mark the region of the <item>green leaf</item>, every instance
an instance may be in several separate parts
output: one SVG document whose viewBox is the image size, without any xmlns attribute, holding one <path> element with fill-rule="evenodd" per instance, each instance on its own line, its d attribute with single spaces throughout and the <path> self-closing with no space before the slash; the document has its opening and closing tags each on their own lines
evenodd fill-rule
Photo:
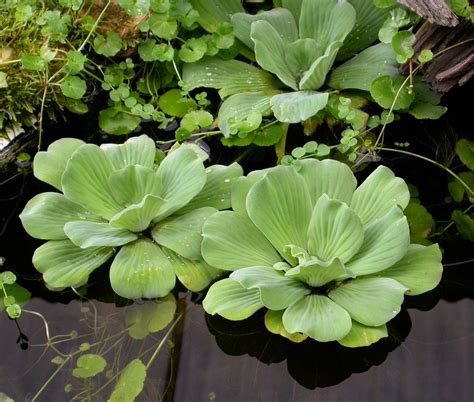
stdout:
<svg viewBox="0 0 474 402">
<path fill-rule="evenodd" d="M 304 180 L 292 166 L 278 166 L 271 170 L 251 188 L 247 197 L 247 210 L 251 219 L 257 227 L 282 255 L 286 246 L 292 244 L 305 248 L 307 244 L 307 236 L 306 229 L 310 223 L 312 209 L 310 196 Z"/>
<path fill-rule="evenodd" d="M 401 210 L 395 206 L 384 217 L 377 219 L 365 227 L 364 234 L 364 242 L 359 250 L 346 265 L 346 268 L 357 276 L 365 275 L 385 270 L 401 259 L 406 254 L 409 244 L 409 230 L 407 221 Z"/>
<path fill-rule="evenodd" d="M 182 119 L 179 125 L 190 132 L 211 126 L 214 120 L 213 116 L 208 112 L 201 110 L 196 110 L 198 111 L 193 111 L 186 114 Z"/>
<path fill-rule="evenodd" d="M 4 72 L 0 72 L 0 89 L 2 88 L 6 88 L 8 87 L 7 74 Z"/>
<path fill-rule="evenodd" d="M 259 127 L 261 120 L 261 115 L 269 113 L 271 108 L 272 93 L 257 92 L 239 93 L 240 94 L 233 95 L 224 101 L 219 110 L 218 118 L 219 126 L 223 132 L 224 136 L 228 137 L 232 134 L 236 134 L 239 130 L 239 125 L 247 119 L 252 120 L 248 117 L 253 117 L 255 114 L 260 115 L 260 120 L 257 120 L 255 125 L 251 120 L 246 128 L 245 132 L 253 131 Z"/>
<path fill-rule="evenodd" d="M 325 50 L 321 48 L 317 41 L 313 39 L 308 38 L 304 39 L 298 39 L 286 46 L 285 58 L 288 66 L 297 80 L 301 76 L 309 69 L 315 60 L 321 57 Z"/>
<path fill-rule="evenodd" d="M 256 170 L 249 173 L 248 176 L 239 177 L 233 185 L 231 192 L 231 201 L 232 209 L 242 215 L 247 216 L 246 205 L 246 198 L 251 187 L 266 174 L 266 170 Z"/>
<path fill-rule="evenodd" d="M 397 55 L 397 61 L 402 64 L 408 61 L 414 54 L 414 50 L 413 46 L 416 40 L 415 35 L 409 31 L 405 30 L 396 33 L 393 37 L 391 43 L 393 49 Z"/>
<path fill-rule="evenodd" d="M 262 68 L 275 74 L 286 85 L 295 90 L 299 89 L 295 78 L 293 75 L 286 61 L 285 53 L 287 44 L 273 26 L 268 22 L 264 20 L 260 20 L 252 23 L 251 28 L 251 38 L 255 45 L 255 54 L 257 62 Z"/>
<path fill-rule="evenodd" d="M 313 255 L 324 261 L 329 261 L 337 257 L 344 263 L 350 260 L 360 248 L 364 240 L 363 227 L 362 223 L 358 216 L 343 202 L 334 199 L 330 199 L 325 193 L 319 199 L 314 208 L 308 230 L 308 252 Z"/>
<path fill-rule="evenodd" d="M 462 185 L 460 181 L 456 179 L 452 181 L 448 182 L 448 187 L 450 194 L 455 202 L 461 202 L 466 194 L 469 199 L 474 195 L 473 189 L 474 191 L 474 174 L 473 170 L 468 172 L 462 172 L 458 174 L 459 179 L 461 179 L 471 190 L 470 192 Z"/>
<path fill-rule="evenodd" d="M 109 399 L 110 402 L 133 402 L 136 398 L 142 392 L 147 373 L 147 369 L 140 359 L 137 358 L 129 362 L 121 373 L 117 383 Z"/>
<path fill-rule="evenodd" d="M 445 106 L 435 105 L 425 102 L 418 102 L 415 97 L 415 101 L 410 105 L 410 110 L 407 112 L 417 119 L 427 119 L 436 120 L 440 118 L 448 110 Z"/>
<path fill-rule="evenodd" d="M 206 180 L 206 174 L 205 169 L 199 155 L 195 152 L 193 148 L 183 145 L 181 145 L 178 149 L 168 154 L 159 167 L 157 173 L 162 182 L 162 196 L 165 200 L 167 205 L 156 219 L 163 219 L 186 205 L 201 191 L 205 184 Z"/>
<path fill-rule="evenodd" d="M 217 282 L 211 286 L 202 304 L 205 311 L 209 314 L 213 315 L 217 314 L 229 320 L 236 321 L 242 320 L 248 318 L 261 308 L 264 307 L 260 299 L 259 289 L 254 289 L 248 290 L 241 286 L 238 282 L 231 279 L 224 279 Z"/>
<path fill-rule="evenodd" d="M 72 371 L 72 375 L 77 378 L 88 378 L 93 377 L 102 372 L 103 372 L 107 364 L 106 360 L 102 356 L 95 354 L 84 354 L 77 359 L 76 366 Z"/>
<path fill-rule="evenodd" d="M 43 274 L 43 278 L 47 285 L 53 288 L 77 287 L 86 283 L 91 272 L 106 262 L 113 254 L 113 249 L 109 247 L 93 247 L 85 249 L 81 249 L 68 240 L 62 240 L 58 241 L 50 241 L 44 244 L 35 250 L 33 257 L 33 264 L 37 270 Z"/>
<path fill-rule="evenodd" d="M 281 258 L 266 238 L 254 225 L 246 216 L 230 211 L 223 211 L 213 215 L 204 223 L 203 230 L 202 254 L 207 263 L 217 268 L 232 271 L 241 268 L 256 266 L 271 266 L 281 260 Z"/>
<path fill-rule="evenodd" d="M 46 152 L 44 151 L 38 152 L 34 158 L 33 169 L 35 177 L 42 181 L 47 183 L 62 191 L 61 178 L 68 162 L 71 156 L 81 145 L 85 144 L 82 140 L 71 138 L 62 138 L 52 143 L 48 148 Z"/>
<path fill-rule="evenodd" d="M 346 278 L 353 275 L 345 269 L 344 265 L 339 258 L 335 258 L 328 262 L 320 261 L 314 258 L 286 271 L 285 276 L 296 279 L 312 287 L 320 287 L 334 280 L 344 277 Z"/>
<path fill-rule="evenodd" d="M 202 37 L 196 38 L 194 37 L 187 40 L 181 47 L 178 53 L 179 59 L 186 63 L 192 63 L 202 59 L 206 52 L 208 47 L 206 38 Z"/>
<path fill-rule="evenodd" d="M 64 225 L 64 231 L 69 239 L 76 245 L 82 248 L 97 247 L 106 246 L 111 247 L 115 247 L 123 245 L 137 239 L 138 236 L 125 229 L 115 228 L 107 223 L 103 223 L 79 221 L 72 221 L 74 222 L 69 222 Z"/>
<path fill-rule="evenodd" d="M 216 32 L 223 22 L 230 22 L 230 15 L 241 12 L 245 12 L 240 0 L 189 0 L 192 6 L 199 14 L 199 23 L 203 28 L 209 32 Z"/>
<path fill-rule="evenodd" d="M 299 28 L 300 38 L 311 38 L 316 40 L 320 43 L 322 48 L 326 49 L 330 44 L 336 41 L 343 42 L 346 37 L 354 27 L 356 20 L 356 12 L 352 5 L 346 1 L 325 0 L 313 1 L 305 1 L 303 0 L 299 22 Z"/>
<path fill-rule="evenodd" d="M 20 306 L 27 304 L 30 299 L 32 295 L 28 290 L 21 286 L 16 283 L 8 284 L 3 280 L 3 286 L 6 293 L 10 296 L 14 298 L 16 304 Z M 0 313 L 5 309 L 5 297 L 0 297 Z M 5 275 L 5 272 L 1 273 Z"/>
<path fill-rule="evenodd" d="M 421 244 L 428 245 L 432 243 L 428 240 L 427 240 L 430 234 L 435 227 L 435 222 L 431 214 L 427 211 L 425 207 L 418 203 L 410 202 L 406 208 L 404 212 L 407 218 L 410 229 L 410 234 L 411 242 Z"/>
<path fill-rule="evenodd" d="M 150 5 L 150 0 L 120 0 L 119 3 L 121 7 L 125 10 L 128 15 L 133 16 L 141 16 L 146 15 L 149 9 Z"/>
<path fill-rule="evenodd" d="M 140 165 L 144 167 L 152 169 L 154 167 L 154 163 L 156 150 L 155 143 L 151 138 L 146 135 L 139 136 L 130 138 L 122 144 L 102 144 L 100 147 L 112 164 L 115 170 L 119 170 L 131 165 Z"/>
<path fill-rule="evenodd" d="M 410 93 L 409 87 L 405 81 L 405 77 L 399 76 L 394 80 L 389 76 L 382 76 L 373 81 L 370 88 L 371 95 L 379 105 L 387 109 L 400 110 L 408 108 L 414 100 L 414 93 Z"/>
<path fill-rule="evenodd" d="M 155 39 L 147 39 L 139 44 L 138 48 L 138 52 L 142 60 L 146 62 L 159 61 L 163 62 L 165 61 L 169 61 L 173 60 L 174 50 L 172 47 L 165 43 L 157 44 Z"/>
<path fill-rule="evenodd" d="M 86 82 L 82 79 L 76 76 L 67 76 L 63 82 L 62 82 L 60 87 L 62 92 L 64 96 L 74 99 L 81 99 L 86 92 L 87 88 Z"/>
<path fill-rule="evenodd" d="M 407 288 L 406 294 L 412 296 L 421 294 L 433 289 L 438 285 L 441 279 L 443 267 L 441 263 L 442 256 L 438 245 L 436 244 L 427 247 L 411 243 L 405 256 L 389 268 L 375 275 L 393 279 L 400 283 Z"/>
<path fill-rule="evenodd" d="M 281 2 L 281 6 L 289 10 L 293 15 L 296 22 L 299 22 L 300 20 L 301 11 L 302 5 L 303 0 L 282 0 Z"/>
<path fill-rule="evenodd" d="M 349 204 L 357 184 L 356 179 L 351 170 L 348 166 L 340 162 L 330 159 L 326 159 L 322 161 L 314 159 L 308 159 L 299 161 L 298 168 L 298 172 L 304 179 L 308 188 L 313 206 L 323 194 L 327 194 L 329 198 L 336 199 Z"/>
<path fill-rule="evenodd" d="M 201 242 L 202 238 L 201 234 L 203 225 L 207 218 L 216 212 L 216 208 L 204 207 L 189 212 L 183 215 L 170 217 L 160 222 L 154 226 L 151 232 L 151 236 L 157 243 L 170 249 L 182 256 L 191 260 L 197 260 L 201 259 Z"/>
<path fill-rule="evenodd" d="M 46 192 L 37 195 L 30 200 L 25 207 L 20 215 L 23 226 L 29 235 L 38 239 L 51 240 L 60 240 L 68 238 L 64 232 L 64 225 L 70 221 L 83 221 L 96 222 L 101 221 L 99 217 L 92 214 L 82 207 L 69 200 L 62 194 L 50 192 Z"/>
<path fill-rule="evenodd" d="M 299 332 L 305 334 L 314 339 L 321 342 L 326 342 L 340 339 L 347 335 L 351 327 L 351 319 L 348 313 L 342 308 L 325 296 L 314 295 L 304 297 L 286 309 L 283 315 L 283 324 L 286 330 L 291 333 Z"/>
<path fill-rule="evenodd" d="M 242 176 L 243 172 L 241 167 L 238 163 L 234 163 L 228 166 L 214 165 L 206 168 L 206 183 L 200 192 L 182 209 L 177 212 L 182 213 L 188 212 L 194 209 L 205 207 L 211 207 L 220 210 L 231 208 L 231 191 L 234 184 L 238 178 Z"/>
<path fill-rule="evenodd" d="M 243 92 L 257 92 L 271 90 L 277 87 L 276 82 L 271 75 L 264 71 L 247 63 L 235 60 L 223 60 L 216 58 L 205 58 L 197 62 L 184 65 L 183 70 L 183 78 L 189 90 L 201 87 L 205 87 L 219 89 L 219 93 L 222 98 Z"/>
<path fill-rule="evenodd" d="M 194 100 L 188 97 L 183 97 L 181 93 L 182 91 L 178 89 L 171 89 L 165 93 L 159 98 L 158 105 L 163 112 L 171 116 L 183 117 L 189 112 L 195 110 L 197 106 Z"/>
<path fill-rule="evenodd" d="M 388 322 L 400 312 L 401 306 L 407 288 L 395 280 L 387 278 L 364 278 L 351 280 L 344 283 L 335 289 L 329 292 L 328 297 L 346 310 L 354 320 L 368 326 L 380 326 Z"/>
<path fill-rule="evenodd" d="M 176 20 L 170 18 L 167 13 L 160 14 L 156 13 L 153 13 L 148 20 L 149 27 L 153 34 L 160 38 L 167 40 L 175 39 L 178 31 L 178 24 Z"/>
<path fill-rule="evenodd" d="M 451 218 L 454 222 L 458 231 L 462 238 L 470 241 L 474 241 L 474 219 L 469 216 L 470 215 L 464 214 L 462 211 L 456 210 L 452 212 Z"/>
<path fill-rule="evenodd" d="M 131 299 L 164 297 L 174 288 L 176 277 L 172 266 L 169 260 L 158 245 L 147 239 L 143 238 L 122 247 L 112 263 L 110 270 L 110 279 L 112 287 L 117 294 L 123 297 Z"/>
<path fill-rule="evenodd" d="M 26 54 L 21 57 L 21 60 L 22 68 L 26 70 L 41 71 L 45 69 L 46 65 L 45 61 L 41 57 L 36 55 Z"/>
<path fill-rule="evenodd" d="M 327 83 L 329 87 L 340 90 L 347 89 L 358 89 L 366 91 L 370 91 L 372 82 L 378 78 L 386 76 L 395 77 L 398 73 L 398 64 L 394 53 L 390 46 L 385 44 L 377 44 L 364 50 L 346 62 L 334 69 L 330 76 Z"/>
<path fill-rule="evenodd" d="M 461 139 L 456 142 L 456 153 L 459 157 L 462 163 L 466 166 L 471 170 L 474 170 L 474 142 L 464 138 Z"/>
<path fill-rule="evenodd" d="M 400 206 L 403 210 L 407 206 L 410 198 L 408 187 L 404 180 L 395 176 L 393 172 L 388 168 L 384 166 L 378 166 L 354 192 L 350 206 L 357 214 L 365 226 L 376 219 L 382 217 L 396 205 Z"/>
<path fill-rule="evenodd" d="M 83 54 L 79 51 L 68 51 L 67 54 L 67 62 L 65 66 L 65 72 L 72 75 L 78 74 L 80 72 L 84 69 L 84 65 L 87 60 L 87 56 Z"/>
<path fill-rule="evenodd" d="M 208 287 L 210 283 L 218 277 L 223 272 L 220 270 L 212 267 L 202 260 L 196 261 L 192 261 L 178 255 L 171 250 L 163 247 L 163 252 L 167 255 L 173 267 L 180 282 L 188 289 L 194 292 L 199 292 Z"/>
<path fill-rule="evenodd" d="M 120 51 L 122 47 L 122 40 L 120 36 L 116 32 L 112 31 L 107 31 L 107 38 L 105 38 L 101 35 L 99 35 L 94 39 L 93 46 L 96 53 L 108 57 L 112 57 L 116 55 Z"/>
<path fill-rule="evenodd" d="M 259 266 L 255 266 L 236 270 L 229 277 L 238 282 L 247 289 L 259 289 L 261 300 L 264 306 L 272 310 L 281 310 L 286 308 L 311 292 L 311 289 L 307 287 L 302 283 L 290 277 L 285 276 L 284 272 L 278 271 L 271 267 Z"/>
<path fill-rule="evenodd" d="M 270 146 L 277 144 L 281 139 L 283 134 L 283 130 L 282 125 L 278 124 L 279 125 L 273 125 L 261 129 L 257 132 L 253 141 L 254 144 L 261 147 Z"/>
<path fill-rule="evenodd" d="M 343 338 L 337 341 L 343 346 L 352 348 L 368 346 L 379 341 L 379 340 L 383 338 L 388 337 L 388 333 L 386 325 L 383 325 L 375 327 L 370 326 L 366 326 L 355 321 L 352 321 L 352 326 L 350 332 Z"/>
<path fill-rule="evenodd" d="M 99 127 L 107 133 L 114 135 L 121 135 L 128 134 L 137 128 L 141 121 L 141 118 L 138 116 L 130 115 L 129 113 L 125 113 L 115 108 L 108 108 L 100 111 L 99 116 Z"/>
<path fill-rule="evenodd" d="M 62 176 L 62 187 L 65 196 L 95 214 L 103 217 L 109 219 L 123 208 L 114 201 L 108 182 L 108 178 L 113 173 L 114 169 L 111 163 L 104 152 L 98 146 L 91 144 L 85 144 L 76 150 L 70 159 Z"/>
<path fill-rule="evenodd" d="M 296 332 L 291 334 L 285 329 L 282 321 L 282 317 L 284 312 L 283 310 L 279 311 L 268 310 L 265 315 L 264 320 L 266 328 L 272 333 L 282 336 L 292 341 L 292 342 L 299 343 L 307 339 L 307 335 Z"/>
<path fill-rule="evenodd" d="M 328 94 L 312 91 L 300 91 L 274 95 L 271 99 L 271 107 L 277 119 L 282 122 L 291 123 L 297 123 L 308 119 L 324 108 L 326 106 L 328 99 Z"/>
<path fill-rule="evenodd" d="M 126 309 L 125 323 L 130 337 L 137 340 L 141 340 L 151 333 L 155 333 L 160 331 L 167 327 L 170 322 L 172 321 L 176 311 L 176 300 L 172 293 L 161 299 L 146 302 L 142 304 L 138 304 L 136 303 Z"/>
</svg>

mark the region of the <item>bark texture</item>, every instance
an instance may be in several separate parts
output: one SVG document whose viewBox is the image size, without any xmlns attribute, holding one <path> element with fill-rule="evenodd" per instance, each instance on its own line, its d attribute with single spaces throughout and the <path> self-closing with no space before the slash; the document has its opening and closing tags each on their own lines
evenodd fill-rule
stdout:
<svg viewBox="0 0 474 402">
<path fill-rule="evenodd" d="M 444 0 L 397 0 L 398 3 L 410 9 L 433 24 L 452 27 L 458 25 L 459 21 L 458 17 L 454 14 Z"/>
</svg>

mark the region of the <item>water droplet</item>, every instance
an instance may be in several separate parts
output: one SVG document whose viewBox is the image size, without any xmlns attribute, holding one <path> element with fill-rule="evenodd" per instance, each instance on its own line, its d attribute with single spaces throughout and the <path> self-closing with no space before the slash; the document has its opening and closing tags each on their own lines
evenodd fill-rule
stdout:
<svg viewBox="0 0 474 402">
<path fill-rule="evenodd" d="M 224 183 L 229 183 L 230 181 L 230 179 L 226 179 L 225 178 Z"/>
<path fill-rule="evenodd" d="M 224 202 L 226 200 L 223 198 L 219 200 L 222 202 Z"/>
<path fill-rule="evenodd" d="M 392 310 L 393 315 L 394 314 L 397 314 L 397 310 Z"/>
<path fill-rule="evenodd" d="M 206 73 L 206 76 L 212 76 L 212 73 L 208 72 L 210 73 Z"/>
</svg>

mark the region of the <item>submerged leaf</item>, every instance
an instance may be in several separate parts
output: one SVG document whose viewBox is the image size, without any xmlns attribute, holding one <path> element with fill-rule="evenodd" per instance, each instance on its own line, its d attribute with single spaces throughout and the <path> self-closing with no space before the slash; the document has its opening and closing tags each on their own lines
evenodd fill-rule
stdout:
<svg viewBox="0 0 474 402">
<path fill-rule="evenodd" d="M 72 375 L 77 378 L 88 378 L 93 377 L 102 372 L 105 368 L 107 364 L 106 360 L 102 356 L 95 354 L 86 354 L 79 357 L 76 363 L 76 368 L 72 370 Z"/>
<path fill-rule="evenodd" d="M 122 372 L 109 399 L 110 402 L 131 402 L 135 401 L 136 397 L 142 392 L 147 372 L 147 369 L 140 359 L 135 359 L 130 361 Z"/>
</svg>

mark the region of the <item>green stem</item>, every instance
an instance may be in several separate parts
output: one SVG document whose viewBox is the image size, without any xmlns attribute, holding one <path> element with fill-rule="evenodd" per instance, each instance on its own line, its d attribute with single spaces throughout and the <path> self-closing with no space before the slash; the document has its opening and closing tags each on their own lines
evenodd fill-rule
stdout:
<svg viewBox="0 0 474 402">
<path fill-rule="evenodd" d="M 108 0 L 108 1 L 102 10 L 94 24 L 84 41 L 78 49 L 79 52 L 82 51 L 82 50 L 87 43 L 90 38 L 95 31 L 100 21 L 105 13 L 105 12 L 111 3 L 112 0 Z"/>
<path fill-rule="evenodd" d="M 57 368 L 53 373 L 42 386 L 34 396 L 31 400 L 31 402 L 35 402 L 37 399 L 45 389 L 66 364 L 68 363 L 72 356 L 68 356 Z"/>
<path fill-rule="evenodd" d="M 285 154 L 286 148 L 286 141 L 289 127 L 289 123 L 284 123 L 281 125 L 282 129 L 282 136 L 279 142 L 275 146 L 275 152 L 277 156 L 277 164 L 279 164 Z"/>
<path fill-rule="evenodd" d="M 452 263 L 443 264 L 444 267 L 450 267 L 462 265 L 467 264 L 473 262 L 474 262 L 474 259 L 469 259 L 471 260 L 468 260 Z"/>
</svg>

